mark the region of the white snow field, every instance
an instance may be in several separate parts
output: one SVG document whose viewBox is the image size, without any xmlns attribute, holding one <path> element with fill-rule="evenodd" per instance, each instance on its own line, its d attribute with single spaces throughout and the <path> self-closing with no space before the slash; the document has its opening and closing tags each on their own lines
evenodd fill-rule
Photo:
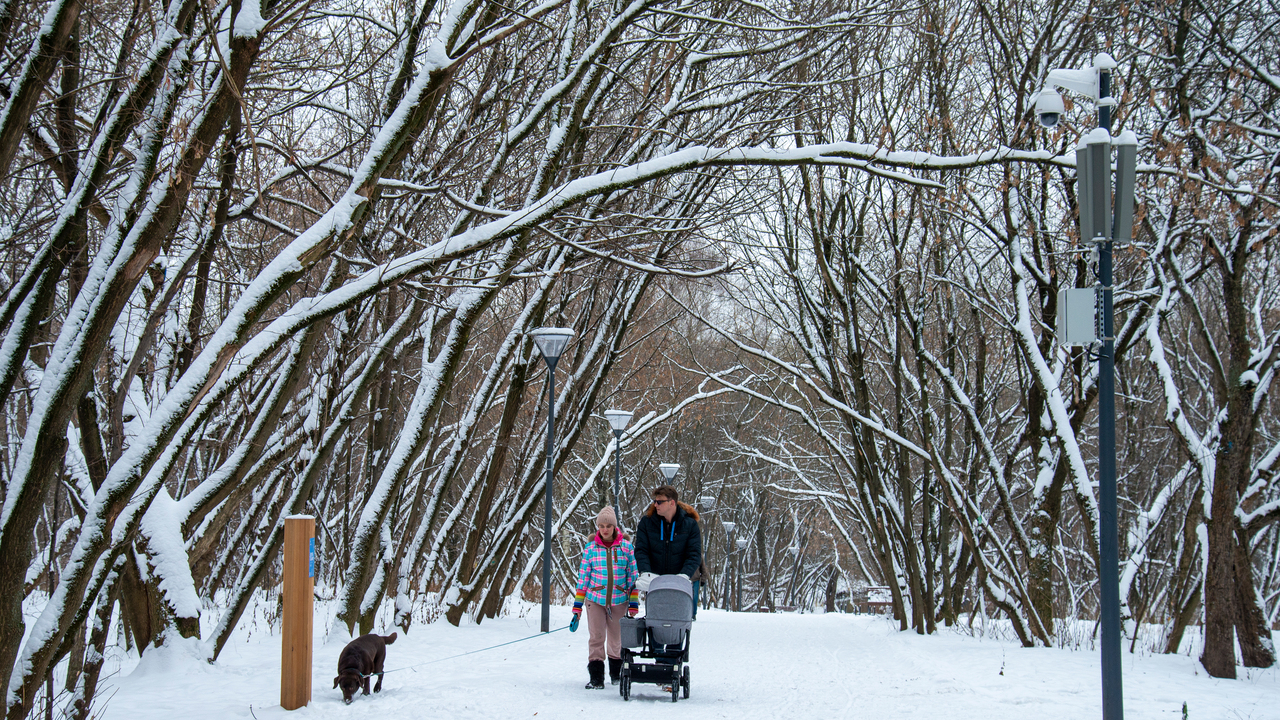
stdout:
<svg viewBox="0 0 1280 720">
<path fill-rule="evenodd" d="M 203 662 L 203 643 L 178 641 L 148 652 L 141 661 L 126 657 L 119 673 L 105 680 L 107 700 L 97 708 L 103 718 L 138 720 L 228 718 L 339 718 L 388 720 L 392 718 L 677 718 L 688 720 L 715 718 L 823 719 L 828 718 L 1027 719 L 1100 718 L 1099 664 L 1095 652 L 1058 649 L 1024 649 L 1013 643 L 943 630 L 930 638 L 900 631 L 884 617 L 837 614 L 752 614 L 700 609 L 691 640 L 691 696 L 673 704 L 657 685 L 634 685 L 631 702 L 623 702 L 616 687 L 585 691 L 587 638 L 585 623 L 574 635 L 566 630 L 440 663 L 431 661 L 537 634 L 539 612 L 535 607 L 523 617 L 505 617 L 456 628 L 442 621 L 415 626 L 388 648 L 387 671 L 430 662 L 386 675 L 382 692 L 345 705 L 332 685 L 342 640 L 323 638 L 328 626 L 318 614 L 311 705 L 289 713 L 279 707 L 280 636 L 258 629 L 241 630 L 214 665 Z M 1235 681 L 1207 678 L 1193 657 L 1124 654 L 1125 715 L 1130 720 L 1181 720 L 1184 701 L 1192 720 L 1280 719 L 1280 672 L 1250 670 Z M 568 607 L 553 608 L 552 628 L 564 626 L 570 617 Z"/>
</svg>

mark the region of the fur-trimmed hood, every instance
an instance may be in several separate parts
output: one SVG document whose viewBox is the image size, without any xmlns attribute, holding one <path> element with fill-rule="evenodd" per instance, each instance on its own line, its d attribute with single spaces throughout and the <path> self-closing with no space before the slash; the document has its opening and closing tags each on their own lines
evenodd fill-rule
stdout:
<svg viewBox="0 0 1280 720">
<path fill-rule="evenodd" d="M 678 509 L 682 511 L 696 521 L 700 521 L 699 515 L 695 508 L 681 501 L 676 500 Z M 657 514 L 657 506 L 651 503 L 643 515 L 650 516 Z"/>
</svg>

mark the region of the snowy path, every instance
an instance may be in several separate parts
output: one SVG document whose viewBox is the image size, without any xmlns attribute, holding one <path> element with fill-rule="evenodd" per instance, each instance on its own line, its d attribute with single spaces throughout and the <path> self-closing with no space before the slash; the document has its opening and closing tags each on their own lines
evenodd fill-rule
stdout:
<svg viewBox="0 0 1280 720">
<path fill-rule="evenodd" d="M 340 718 L 386 720 L 392 718 L 581 718 L 624 717 L 805 719 L 818 718 L 941 718 L 997 720 L 1099 717 L 1099 672 L 1095 653 L 1052 649 L 1025 649 L 1002 641 L 976 639 L 945 631 L 929 638 L 899 632 L 883 618 L 851 615 L 735 614 L 701 610 L 691 641 L 691 698 L 672 704 L 656 685 L 635 685 L 631 702 L 625 703 L 612 685 L 601 691 L 585 691 L 586 626 L 575 635 L 564 631 L 463 658 L 387 674 L 382 693 L 342 705 L 340 692 L 331 688 L 341 642 L 316 643 L 312 705 L 289 714 L 279 707 L 279 637 L 260 633 L 233 641 L 214 667 L 197 660 L 195 644 L 152 651 L 132 672 L 109 678 L 105 719 Z M 1124 655 L 1126 719 L 1180 720 L 1184 700 L 1193 719 L 1280 719 L 1280 670 L 1250 671 L 1249 678 L 1230 682 L 1205 677 L 1193 658 L 1184 657 Z M 387 670 L 404 667 L 535 634 L 537 613 L 525 618 L 506 618 L 456 629 L 443 622 L 415 627 L 389 648 Z M 568 609 L 553 610 L 553 628 L 567 623 Z"/>
</svg>

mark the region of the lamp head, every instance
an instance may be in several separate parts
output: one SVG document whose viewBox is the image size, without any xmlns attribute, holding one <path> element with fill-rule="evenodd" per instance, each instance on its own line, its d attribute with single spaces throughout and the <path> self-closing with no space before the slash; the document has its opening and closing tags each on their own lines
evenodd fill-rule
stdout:
<svg viewBox="0 0 1280 720">
<path fill-rule="evenodd" d="M 740 538 L 736 540 L 736 545 L 738 549 L 745 549 L 750 542 L 744 538 Z"/>
<path fill-rule="evenodd" d="M 1064 103 L 1060 94 L 1051 88 L 1045 88 L 1038 94 L 1035 105 L 1037 114 L 1042 127 L 1051 128 L 1058 124 L 1065 109 Z"/>
<path fill-rule="evenodd" d="M 727 535 L 728 534 L 732 534 L 736 526 L 736 522 L 727 521 L 723 521 L 722 525 Z"/>
<path fill-rule="evenodd" d="M 712 496 L 701 496 L 699 499 L 699 504 L 704 508 L 708 510 L 713 510 L 716 504 L 716 499 Z"/>
<path fill-rule="evenodd" d="M 543 357 L 550 362 L 558 360 L 567 345 L 568 341 L 574 336 L 574 332 L 566 328 L 543 327 L 529 332 Z"/>
<path fill-rule="evenodd" d="M 612 409 L 604 411 L 603 415 L 608 421 L 611 427 L 615 433 L 621 433 L 626 427 L 632 418 L 634 413 L 628 411 Z"/>
<path fill-rule="evenodd" d="M 675 463 L 663 463 L 658 466 L 659 470 L 668 482 L 672 481 L 679 470 L 680 465 Z"/>
</svg>

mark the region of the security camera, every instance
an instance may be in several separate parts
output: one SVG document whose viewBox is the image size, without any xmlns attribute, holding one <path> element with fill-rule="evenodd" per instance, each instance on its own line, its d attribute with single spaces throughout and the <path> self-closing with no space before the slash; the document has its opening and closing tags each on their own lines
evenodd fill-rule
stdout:
<svg viewBox="0 0 1280 720">
<path fill-rule="evenodd" d="M 1065 108 L 1061 95 L 1054 90 L 1046 88 L 1039 93 L 1036 102 L 1036 109 L 1041 125 L 1046 128 L 1051 128 L 1057 125 Z"/>
</svg>

